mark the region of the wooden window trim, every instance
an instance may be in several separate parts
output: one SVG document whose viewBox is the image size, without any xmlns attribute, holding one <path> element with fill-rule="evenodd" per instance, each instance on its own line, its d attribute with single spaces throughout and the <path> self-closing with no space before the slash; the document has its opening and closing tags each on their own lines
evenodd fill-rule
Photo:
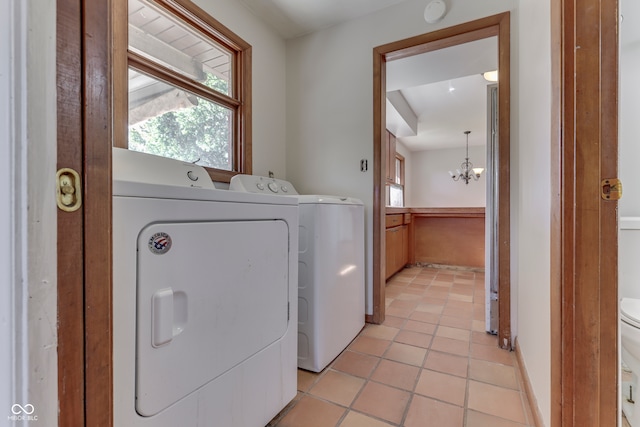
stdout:
<svg viewBox="0 0 640 427">
<path fill-rule="evenodd" d="M 206 37 L 211 39 L 231 51 L 233 58 L 232 96 L 225 95 L 197 82 L 192 81 L 179 73 L 140 55 L 128 50 L 128 41 L 124 38 L 120 39 L 120 44 L 125 43 L 121 48 L 125 53 L 127 66 L 175 86 L 181 87 L 195 94 L 232 110 L 234 118 L 233 122 L 232 153 L 233 157 L 232 170 L 228 170 L 205 167 L 212 180 L 222 182 L 229 182 L 234 175 L 241 173 L 252 174 L 252 87 L 251 83 L 252 51 L 250 45 L 202 9 L 189 0 L 152 0 L 171 15 L 175 16 Z M 127 80 L 122 74 L 115 88 L 116 93 L 126 93 Z M 119 108 L 124 110 L 116 113 L 116 117 L 127 118 L 128 111 L 126 97 L 121 102 Z M 124 137 L 114 138 L 114 146 L 128 148 L 128 138 Z M 127 29 L 126 25 L 120 25 L 119 29 Z M 126 10 L 126 4 L 122 6 Z"/>
<path fill-rule="evenodd" d="M 396 184 L 400 185 L 403 187 L 403 191 L 404 193 L 405 177 L 405 157 L 397 152 L 395 154 L 395 159 L 400 161 L 400 182 L 396 182 Z"/>
</svg>

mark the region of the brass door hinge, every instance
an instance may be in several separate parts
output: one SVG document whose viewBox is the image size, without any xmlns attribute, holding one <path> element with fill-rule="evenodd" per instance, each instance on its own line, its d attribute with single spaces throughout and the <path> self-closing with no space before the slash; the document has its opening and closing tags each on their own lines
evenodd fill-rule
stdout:
<svg viewBox="0 0 640 427">
<path fill-rule="evenodd" d="M 64 168 L 57 171 L 56 178 L 56 197 L 58 208 L 66 212 L 73 212 L 79 209 L 82 203 L 82 199 L 81 180 L 79 175 L 75 170 L 68 168 Z"/>
<path fill-rule="evenodd" d="M 622 183 L 620 179 L 614 178 L 602 180 L 601 185 L 601 195 L 602 199 L 607 200 L 619 200 L 622 196 Z"/>
</svg>

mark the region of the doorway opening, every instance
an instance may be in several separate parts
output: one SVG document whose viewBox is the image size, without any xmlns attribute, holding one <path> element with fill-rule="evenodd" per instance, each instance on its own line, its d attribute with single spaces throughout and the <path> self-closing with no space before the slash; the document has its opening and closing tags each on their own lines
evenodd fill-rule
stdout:
<svg viewBox="0 0 640 427">
<path fill-rule="evenodd" d="M 385 168 L 387 157 L 385 140 L 386 132 L 386 67 L 388 62 L 467 43 L 491 37 L 498 37 L 498 70 L 500 77 L 498 84 L 498 103 L 499 141 L 497 149 L 497 169 L 494 174 L 496 180 L 495 193 L 498 198 L 497 208 L 495 213 L 497 222 L 496 237 L 498 244 L 496 250 L 497 285 L 499 297 L 498 310 L 498 335 L 500 346 L 504 348 L 511 348 L 510 308 L 510 282 L 509 161 L 509 141 L 510 117 L 509 108 L 510 90 L 509 79 L 510 75 L 509 66 L 510 39 L 509 20 L 511 15 L 507 12 L 407 39 L 374 48 L 374 184 L 373 241 L 374 260 L 373 271 L 373 313 L 369 320 L 375 323 L 383 323 L 385 316 L 385 234 Z"/>
</svg>

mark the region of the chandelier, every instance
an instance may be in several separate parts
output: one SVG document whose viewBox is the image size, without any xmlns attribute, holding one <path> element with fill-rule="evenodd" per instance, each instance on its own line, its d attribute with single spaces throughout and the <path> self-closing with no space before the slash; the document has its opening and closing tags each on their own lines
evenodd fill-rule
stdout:
<svg viewBox="0 0 640 427">
<path fill-rule="evenodd" d="M 469 160 L 468 145 L 468 141 L 469 135 L 472 131 L 463 131 L 466 136 L 466 156 L 465 160 L 461 165 L 461 169 L 457 169 L 455 173 L 449 170 L 449 173 L 454 181 L 458 181 L 462 179 L 467 185 L 472 177 L 476 181 L 480 178 L 481 174 L 484 170 L 484 168 L 474 168 L 472 163 Z"/>
</svg>

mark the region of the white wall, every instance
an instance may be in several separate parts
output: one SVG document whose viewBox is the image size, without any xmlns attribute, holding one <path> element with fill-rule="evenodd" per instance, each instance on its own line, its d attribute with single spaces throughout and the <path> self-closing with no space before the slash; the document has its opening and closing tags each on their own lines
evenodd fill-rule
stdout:
<svg viewBox="0 0 640 427">
<path fill-rule="evenodd" d="M 466 155 L 465 148 L 430 150 L 411 153 L 412 168 L 411 185 L 408 190 L 410 194 L 411 207 L 486 207 L 486 170 L 477 181 L 471 180 L 466 186 L 464 181 L 454 181 L 449 174 L 450 170 L 454 172 L 459 168 Z M 486 168 L 486 147 L 471 146 L 469 150 L 469 157 L 474 166 Z"/>
<path fill-rule="evenodd" d="M 3 146 L 2 162 L 8 162 L 1 172 L 12 174 L 4 182 L 10 196 L 3 206 L 2 226 L 7 231 L 4 235 L 10 255 L 2 261 L 8 264 L 3 283 L 2 303 L 10 309 L 2 311 L 2 325 L 10 325 L 9 337 L 3 336 L 3 346 L 7 345 L 10 368 L 8 373 L 4 352 L 1 358 L 0 376 L 11 388 L 8 395 L 2 394 L 3 404 L 0 415 L 9 425 L 13 425 L 11 409 L 13 404 L 33 405 L 35 411 L 30 415 L 43 424 L 57 426 L 57 315 L 56 274 L 56 210 L 54 186 L 56 153 L 55 14 L 55 0 L 34 3 L 12 0 L 3 4 L 2 24 L 3 32 L 1 57 L 3 65 L 0 75 L 4 90 L 1 111 L 4 122 L 3 131 L 8 140 Z"/>
<path fill-rule="evenodd" d="M 511 157 L 512 213 L 512 287 L 512 307 L 516 308 L 517 318 L 515 324 L 520 348 L 545 424 L 550 426 L 550 259 L 549 254 L 550 246 L 551 154 L 550 147 L 551 125 L 551 91 L 550 16 L 550 2 L 535 0 L 522 0 L 514 20 L 519 28 L 514 41 L 517 47 L 512 63 L 515 67 L 512 71 L 512 132 L 513 149 Z"/>
<path fill-rule="evenodd" d="M 287 178 L 285 155 L 285 126 L 286 122 L 285 113 L 285 77 L 286 73 L 285 64 L 286 46 L 284 40 L 265 24 L 240 2 L 236 0 L 194 0 L 195 3 L 252 46 L 252 88 L 253 92 L 252 105 L 253 174 L 267 176 L 269 171 L 274 172 L 275 176 L 283 179 Z"/>
<path fill-rule="evenodd" d="M 0 233 L 4 236 L 9 236 L 0 242 L 0 282 L 5 285 L 0 287 L 0 340 L 3 344 L 0 348 L 0 377 L 5 379 L 0 385 L 0 408 L 10 408 L 14 401 L 15 379 L 14 371 L 15 349 L 15 312 L 14 301 L 15 279 L 14 252 L 15 206 L 12 196 L 8 203 L 0 204 Z M 0 179 L 9 190 L 9 194 L 13 194 L 15 187 L 13 160 L 14 144 L 14 130 L 13 115 L 14 102 L 13 95 L 12 49 L 14 41 L 13 26 L 14 19 L 13 12 L 15 0 L 0 3 L 0 139 L 9 143 L 0 144 Z"/>
</svg>

